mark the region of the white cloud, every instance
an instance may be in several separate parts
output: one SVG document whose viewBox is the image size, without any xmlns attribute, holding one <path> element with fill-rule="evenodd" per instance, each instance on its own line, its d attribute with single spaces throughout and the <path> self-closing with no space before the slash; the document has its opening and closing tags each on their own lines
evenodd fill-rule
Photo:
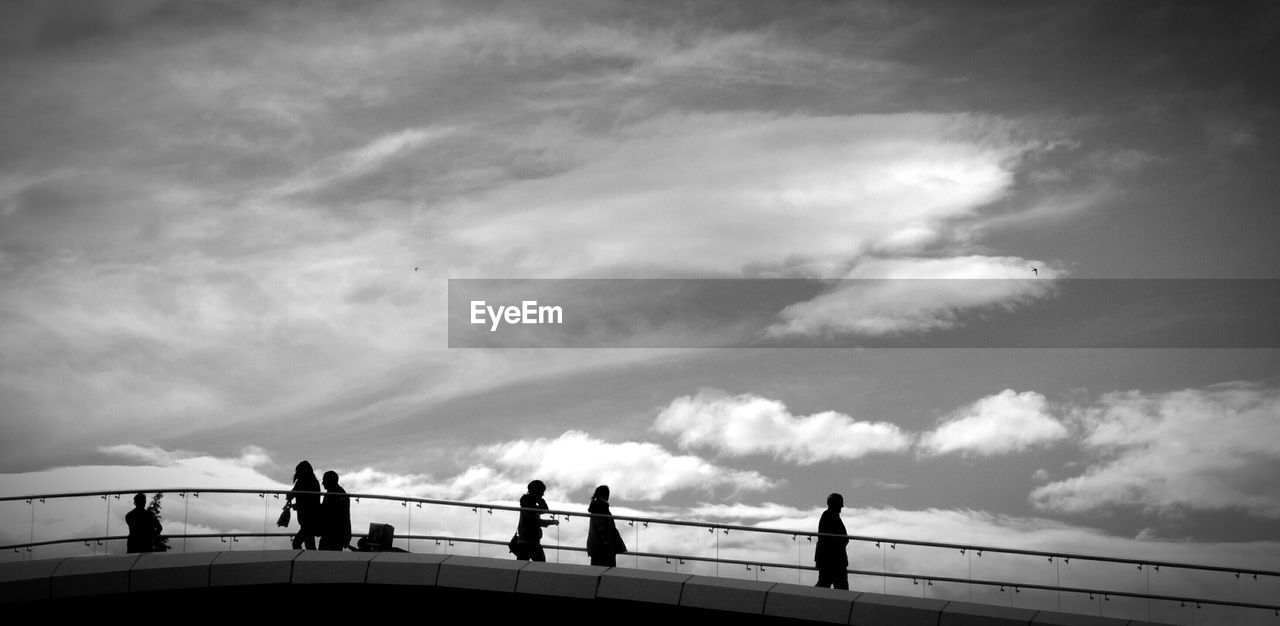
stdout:
<svg viewBox="0 0 1280 626">
<path fill-rule="evenodd" d="M 271 464 L 270 455 L 258 446 L 246 446 L 239 458 L 222 458 L 179 450 L 167 450 L 154 446 L 140 446 L 133 443 L 99 447 L 99 452 L 112 456 L 141 461 L 153 466 L 193 470 L 204 472 L 209 476 L 222 476 L 224 468 L 237 468 L 256 471 L 260 468 Z M 231 475 L 240 475 L 236 472 Z"/>
<path fill-rule="evenodd" d="M 100 448 L 100 452 L 129 464 L 106 463 L 97 465 L 62 467 L 33 472 L 0 475 L 0 492 L 7 495 L 72 493 L 123 490 L 141 490 L 150 493 L 158 489 L 183 489 L 192 490 L 222 488 L 255 489 L 286 489 L 290 487 L 261 473 L 271 462 L 266 452 L 256 447 L 246 447 L 239 457 L 221 457 L 198 453 L 127 444 Z M 30 513 L 26 507 L 0 507 L 0 542 L 25 542 L 31 536 L 37 541 L 66 538 L 126 534 L 124 515 L 133 506 L 128 494 L 105 501 L 95 494 L 86 497 L 50 499 L 35 504 L 36 526 L 31 528 Z M 185 500 L 170 491 L 163 501 L 163 525 L 168 533 L 205 532 L 259 531 L 279 512 L 279 501 L 268 498 L 266 503 L 255 494 L 188 494 Z M 73 543 L 65 549 L 78 550 L 79 546 Z M 122 550 L 123 545 L 107 547 Z"/>
<path fill-rule="evenodd" d="M 979 456 L 987 456 L 1017 452 L 1064 439 L 1069 435 L 1067 427 L 1048 412 L 1045 396 L 1035 392 L 1018 393 L 1010 388 L 1000 393 L 983 398 L 947 417 L 937 428 L 922 435 L 918 445 L 925 454 L 940 455 L 956 453 Z"/>
<path fill-rule="evenodd" d="M 261 470 L 271 462 L 264 450 L 248 446 L 239 457 L 219 457 L 197 453 L 126 444 L 99 448 L 101 453 L 132 463 L 126 465 L 108 464 L 70 468 L 64 467 L 28 473 L 0 475 L 0 493 L 15 495 L 26 493 L 60 493 L 101 490 L 177 488 L 207 488 L 224 487 L 280 489 L 288 487 L 262 474 Z"/>
<path fill-rule="evenodd" d="M 888 336 L 919 333 L 956 326 L 961 311 L 999 307 L 1010 309 L 1050 295 L 1054 287 L 1051 279 L 1062 276 L 1061 271 L 1044 262 L 1013 257 L 963 256 L 959 257 L 874 259 L 861 262 L 845 277 L 853 280 L 837 283 L 833 290 L 807 301 L 790 305 L 779 314 L 779 321 L 766 330 L 769 336 L 810 335 L 842 333 L 870 336 Z"/>
<path fill-rule="evenodd" d="M 716 390 L 704 390 L 694 395 L 677 398 L 657 416 L 655 426 L 659 432 L 674 435 L 681 448 L 711 448 L 722 454 L 736 456 L 771 454 L 776 458 L 802 464 L 841 459 L 856 459 L 876 452 L 898 452 L 910 447 L 910 436 L 891 423 L 861 421 L 834 411 L 827 411 L 805 416 L 793 416 L 781 402 L 750 394 L 731 396 Z"/>
<path fill-rule="evenodd" d="M 438 130 L 431 132 L 423 128 L 409 128 L 375 138 L 363 146 L 352 151 L 344 156 L 345 168 L 348 172 L 358 172 L 367 171 L 385 160 L 405 151 L 409 151 L 417 148 L 436 135 L 443 134 Z"/>
<path fill-rule="evenodd" d="M 458 130 L 451 127 L 420 127 L 404 129 L 377 137 L 360 146 L 333 155 L 308 168 L 271 190 L 271 195 L 277 196 L 329 188 L 337 188 L 358 177 L 375 173 L 381 168 L 393 165 L 396 161 L 409 158 L 423 146 L 454 134 Z"/>
<path fill-rule="evenodd" d="M 1082 474 L 1039 487 L 1030 494 L 1037 508 L 1067 512 L 1091 511 L 1114 506 L 1134 506 L 1156 512 L 1238 509 L 1268 517 L 1280 517 L 1280 484 L 1275 480 L 1280 463 L 1280 390 L 1239 383 L 1153 394 L 1131 391 L 1104 395 L 1097 406 L 1078 411 L 1075 417 L 1085 434 L 1081 444 L 1097 455 Z"/>
<path fill-rule="evenodd" d="M 673 454 L 657 444 L 642 442 L 606 442 L 579 431 L 569 431 L 554 439 L 518 440 L 482 447 L 477 450 L 479 458 L 502 469 L 507 473 L 517 472 L 528 480 L 539 478 L 548 484 L 549 492 L 609 484 L 618 498 L 625 499 L 657 500 L 674 490 L 703 490 L 719 487 L 728 487 L 738 491 L 764 490 L 775 486 L 774 482 L 757 472 L 732 470 L 715 465 L 695 456 Z"/>
<path fill-rule="evenodd" d="M 600 484 L 609 484 L 616 499 L 658 501 L 672 492 L 685 490 L 706 493 L 718 488 L 726 488 L 735 493 L 772 489 L 776 482 L 757 472 L 735 470 L 710 463 L 696 456 L 674 454 L 657 444 L 645 442 L 608 442 L 579 431 L 568 431 L 555 438 L 522 439 L 475 447 L 461 451 L 459 459 L 469 465 L 459 473 L 442 477 L 425 474 L 392 473 L 369 467 L 358 469 L 338 469 L 342 483 L 349 492 L 394 494 L 422 498 L 510 504 L 524 492 L 529 481 L 536 478 L 548 484 L 548 499 L 564 499 L 572 492 L 588 490 Z M 170 452 L 152 448 L 138 448 L 145 453 L 183 459 L 174 463 L 195 463 L 188 453 Z M 256 449 L 252 455 L 248 452 L 238 462 L 269 462 L 262 451 Z M 118 446 L 132 451 L 136 446 Z"/>
<path fill-rule="evenodd" d="M 946 236 L 948 221 L 974 217 L 975 209 L 1001 196 L 1013 182 L 1012 161 L 1034 146 L 1008 140 L 998 121 L 957 116 L 917 114 L 814 117 L 725 113 L 701 115 L 670 115 L 631 127 L 610 150 L 561 175 L 519 183 L 456 204 L 448 224 L 462 257 L 483 261 L 485 253 L 502 249 L 500 273 L 536 276 L 588 272 L 624 267 L 717 274 L 849 262 L 884 246 L 899 252 L 915 250 Z"/>
</svg>

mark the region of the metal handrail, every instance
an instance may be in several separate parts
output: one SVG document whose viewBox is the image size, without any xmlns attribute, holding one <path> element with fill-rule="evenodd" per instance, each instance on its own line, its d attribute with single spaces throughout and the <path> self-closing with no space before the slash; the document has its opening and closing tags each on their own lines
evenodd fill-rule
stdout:
<svg viewBox="0 0 1280 626">
<path fill-rule="evenodd" d="M 1101 589 L 1059 586 L 1031 583 L 984 579 L 976 579 L 871 570 L 847 569 L 847 574 L 900 579 L 931 585 L 935 582 L 962 584 L 974 584 L 987 587 L 999 587 L 1002 591 L 1007 588 L 1019 593 L 1022 589 L 1061 592 L 1100 597 L 1108 600 L 1112 597 L 1165 601 L 1206 605 L 1267 610 L 1280 614 L 1280 604 L 1272 604 Z M 817 567 L 788 563 L 698 556 L 669 553 L 628 551 L 627 556 L 664 559 L 669 563 L 674 559 L 680 564 L 696 562 L 754 566 L 763 571 L 767 568 L 814 571 Z M 79 543 L 86 544 L 128 540 L 127 535 L 117 535 L 41 541 L 0 546 L 0 551 L 11 550 L 16 552 L 22 549 L 42 546 Z M 421 535 L 395 534 L 394 538 L 409 541 L 434 541 L 438 546 L 441 542 L 507 546 L 505 541 L 445 535 Z M 173 535 L 163 535 L 169 539 L 192 539 L 291 538 L 295 533 L 244 533 L 208 533 Z M 573 546 L 543 546 L 559 551 L 586 552 L 585 548 Z M 352 538 L 368 536 L 364 534 L 353 534 Z"/>
<path fill-rule="evenodd" d="M 1244 575 L 1280 577 L 1277 571 L 1178 562 L 940 542 L 854 535 L 844 535 L 719 523 L 620 515 L 610 515 L 613 519 L 647 527 L 651 524 L 703 528 L 717 535 L 734 531 L 790 536 L 797 541 L 802 537 L 832 537 L 895 547 L 899 545 L 958 550 L 962 555 L 971 550 L 981 557 L 983 553 L 1046 557 L 1051 563 L 1058 559 L 1135 565 L 1139 571 L 1149 566 L 1157 571 L 1162 567 L 1195 571 L 1232 573 L 1238 578 Z M 1196 604 L 1197 608 L 1203 604 L 1269 610 L 1280 616 L 1280 605 L 1164 595 L 1148 593 L 1064 587 L 1051 585 L 868 570 L 846 570 L 852 574 L 919 581 L 970 584 L 992 587 L 1041 590 L 1096 595 L 1108 599 L 1112 596 Z M 520 507 L 507 505 L 366 493 L 344 493 L 348 498 L 399 502 L 403 508 L 412 502 L 419 509 L 423 504 L 490 511 L 529 512 L 553 516 L 593 518 L 606 516 L 587 512 Z M 181 488 L 177 489 L 147 489 L 142 492 L 175 493 L 184 498 L 189 493 L 198 498 L 200 493 L 273 495 L 277 500 L 281 494 L 290 497 L 318 492 L 284 489 Z M 700 562 L 781 568 L 800 571 L 817 569 L 809 566 L 731 559 L 713 558 L 657 553 L 631 553 L 632 555 Z M 88 497 L 106 498 L 136 493 L 141 490 L 129 489 L 18 496 L 0 496 L 0 502 L 24 501 L 31 505 L 34 517 L 36 500 Z M 290 537 L 289 533 L 214 533 L 199 535 L 166 535 L 175 538 L 202 538 L 231 538 L 233 544 L 241 537 Z M 396 535 L 414 540 L 430 539 L 506 546 L 504 541 L 451 537 Z M 39 545 L 96 541 L 95 537 L 0 546 L 0 550 L 30 548 Z M 559 550 L 584 551 L 580 548 L 555 546 Z"/>
<path fill-rule="evenodd" d="M 982 545 L 940 542 L 857 535 L 839 535 L 798 530 L 778 529 L 741 525 L 620 515 L 612 515 L 613 519 L 644 524 L 659 524 L 702 528 L 714 530 L 752 532 L 797 537 L 832 537 L 870 543 L 952 549 L 967 552 L 1035 556 L 1057 559 L 1127 564 L 1139 567 L 1173 568 L 1244 575 L 1280 577 L 1280 571 L 1243 568 L 1169 561 L 1010 548 Z M 97 496 L 124 495 L 138 493 L 213 493 L 279 495 L 315 494 L 317 492 L 282 489 L 183 488 L 179 489 L 114 490 L 18 496 L 0 496 L 0 502 L 13 501 L 26 501 Z M 378 494 L 346 493 L 352 500 L 369 499 L 444 506 L 517 512 L 526 511 L 544 514 L 580 517 L 595 517 L 604 515 L 577 511 L 538 509 L 526 509 L 516 506 Z"/>
</svg>

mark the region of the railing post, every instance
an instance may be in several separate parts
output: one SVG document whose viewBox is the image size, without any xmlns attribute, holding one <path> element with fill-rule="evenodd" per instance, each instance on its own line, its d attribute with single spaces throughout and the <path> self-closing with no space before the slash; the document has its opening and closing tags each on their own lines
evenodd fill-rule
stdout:
<svg viewBox="0 0 1280 626">
<path fill-rule="evenodd" d="M 1146 592 L 1149 596 L 1151 591 L 1150 582 L 1150 568 L 1145 568 Z M 1145 602 L 1146 606 L 1146 618 L 1149 622 L 1151 618 L 1151 599 L 1147 598 Z M 1139 570 L 1144 570 L 1143 564 L 1139 563 L 1138 566 Z"/>
<path fill-rule="evenodd" d="M 184 526 L 183 549 L 184 554 L 187 543 L 187 536 L 189 533 L 188 519 L 189 509 L 189 503 L 190 501 L 187 497 L 186 492 L 179 492 L 184 501 Z"/>
<path fill-rule="evenodd" d="M 796 543 L 797 551 L 796 571 L 797 573 L 797 584 L 801 584 L 801 546 L 797 535 L 793 533 L 792 540 Z"/>
<path fill-rule="evenodd" d="M 887 551 L 881 544 L 881 542 L 875 542 L 876 547 L 881 550 L 882 556 L 882 593 L 887 594 L 887 571 Z"/>
<path fill-rule="evenodd" d="M 34 532 L 35 508 L 35 498 L 33 498 L 27 500 L 27 501 L 31 508 L 29 536 L 29 543 L 34 543 Z M 28 547 L 26 551 L 29 560 L 33 559 L 30 547 Z M 109 501 L 108 506 L 109 508 Z"/>
<path fill-rule="evenodd" d="M 104 522 L 104 528 L 103 537 L 107 537 L 110 536 L 109 530 L 110 518 L 110 502 L 109 495 L 103 493 L 100 497 L 106 504 L 106 516 Z M 106 554 L 107 548 L 106 544 L 100 541 L 95 543 L 104 545 L 104 555 Z M 93 554 L 96 555 L 96 544 L 93 549 Z"/>
<path fill-rule="evenodd" d="M 258 493 L 259 497 L 263 500 L 264 504 L 263 525 L 262 550 L 266 550 L 267 527 L 269 514 L 269 502 L 266 498 L 266 493 Z"/>
<path fill-rule="evenodd" d="M 711 531 L 715 538 L 715 549 L 716 561 L 715 568 L 716 576 L 719 576 L 719 543 L 719 534 L 715 532 L 714 526 Z"/>
</svg>

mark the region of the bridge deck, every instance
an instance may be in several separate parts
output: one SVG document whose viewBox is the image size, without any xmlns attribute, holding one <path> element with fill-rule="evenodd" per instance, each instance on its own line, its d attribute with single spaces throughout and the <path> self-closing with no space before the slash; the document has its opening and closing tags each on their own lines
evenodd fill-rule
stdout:
<svg viewBox="0 0 1280 626">
<path fill-rule="evenodd" d="M 953 601 L 814 588 L 805 586 L 634 569 L 546 563 L 434 554 L 325 552 L 285 550 L 75 557 L 0 564 L 0 602 L 57 614 L 96 614 L 117 611 L 128 614 L 132 607 L 169 607 L 206 617 L 243 615 L 260 601 L 267 605 L 324 615 L 340 607 L 407 609 L 413 613 L 455 610 L 481 618 L 563 623 L 629 618 L 651 621 L 704 616 L 710 619 L 767 624 L 800 623 L 939 626 L 996 625 L 1121 626 L 1147 623 L 1127 620 Z"/>
</svg>

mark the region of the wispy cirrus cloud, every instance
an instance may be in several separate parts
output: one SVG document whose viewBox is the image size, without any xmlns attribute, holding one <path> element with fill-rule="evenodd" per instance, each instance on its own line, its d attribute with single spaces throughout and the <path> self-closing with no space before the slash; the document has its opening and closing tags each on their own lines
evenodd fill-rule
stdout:
<svg viewBox="0 0 1280 626">
<path fill-rule="evenodd" d="M 917 252 L 947 237 L 947 221 L 973 218 L 978 208 L 1002 195 L 1012 183 L 1012 162 L 1037 145 L 998 131 L 1002 121 L 943 115 L 815 116 L 720 113 L 696 115 L 668 115 L 630 127 L 609 152 L 559 176 L 517 183 L 493 193 L 474 197 L 453 207 L 450 224 L 465 257 L 475 258 L 478 250 L 504 250 L 505 270 L 538 277 L 576 267 L 582 273 L 612 267 L 719 274 L 800 273 L 828 278 L 873 251 Z M 725 236 L 733 236 L 734 246 L 723 245 Z"/>
<path fill-rule="evenodd" d="M 910 335 L 960 326 L 963 314 L 993 308 L 1012 309 L 1051 295 L 1054 289 L 1051 279 L 1061 277 L 1064 272 L 1045 262 L 1020 258 L 968 255 L 936 258 L 882 258 L 860 261 L 845 277 L 853 280 L 843 281 L 830 291 L 810 300 L 790 305 L 779 313 L 779 321 L 766 329 L 769 336 L 848 334 L 872 337 Z"/>
</svg>

